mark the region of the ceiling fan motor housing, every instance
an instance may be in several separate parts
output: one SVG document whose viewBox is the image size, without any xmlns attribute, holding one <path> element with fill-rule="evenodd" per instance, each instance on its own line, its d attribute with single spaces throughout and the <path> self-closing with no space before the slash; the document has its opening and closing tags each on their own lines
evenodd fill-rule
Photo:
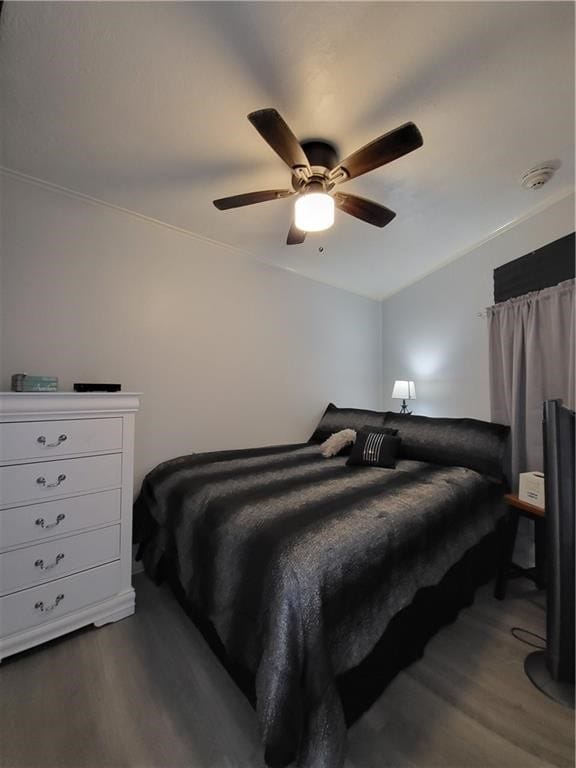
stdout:
<svg viewBox="0 0 576 768">
<path fill-rule="evenodd" d="M 328 142 L 320 140 L 310 140 L 302 142 L 301 146 L 305 154 L 309 161 L 311 167 L 316 166 L 330 170 L 336 166 L 338 162 L 338 154 L 335 147 Z"/>
</svg>

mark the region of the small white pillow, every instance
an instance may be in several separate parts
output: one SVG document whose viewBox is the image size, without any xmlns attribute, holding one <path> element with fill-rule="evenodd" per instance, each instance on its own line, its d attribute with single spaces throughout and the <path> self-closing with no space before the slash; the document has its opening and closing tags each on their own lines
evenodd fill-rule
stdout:
<svg viewBox="0 0 576 768">
<path fill-rule="evenodd" d="M 325 442 L 324 442 L 319 446 L 322 454 L 325 458 L 332 457 L 336 455 L 346 446 L 356 441 L 356 431 L 351 429 L 345 429 L 332 434 Z"/>
</svg>

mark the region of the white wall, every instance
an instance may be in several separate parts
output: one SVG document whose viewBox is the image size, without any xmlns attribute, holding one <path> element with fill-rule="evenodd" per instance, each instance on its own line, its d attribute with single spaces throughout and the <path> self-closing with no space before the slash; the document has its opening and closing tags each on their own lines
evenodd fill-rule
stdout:
<svg viewBox="0 0 576 768">
<path fill-rule="evenodd" d="M 410 404 L 415 413 L 434 416 L 463 416 L 490 419 L 487 320 L 477 315 L 493 303 L 493 269 L 574 231 L 574 196 L 569 196 L 505 231 L 420 281 L 385 300 L 382 305 L 383 341 L 383 384 L 385 409 L 399 410 L 399 401 L 390 399 L 394 379 L 411 379 L 415 381 L 417 400 Z"/>
<path fill-rule="evenodd" d="M 161 460 L 194 451 L 251 446 L 307 440 L 329 399 L 341 405 L 376 408 L 381 405 L 380 304 L 256 261 L 227 249 L 126 213 L 5 175 L 2 208 L 1 335 L 2 387 L 8 389 L 12 372 L 58 375 L 62 389 L 70 389 L 75 381 L 120 381 L 125 391 L 143 391 L 142 409 L 137 419 L 136 479 Z"/>
</svg>

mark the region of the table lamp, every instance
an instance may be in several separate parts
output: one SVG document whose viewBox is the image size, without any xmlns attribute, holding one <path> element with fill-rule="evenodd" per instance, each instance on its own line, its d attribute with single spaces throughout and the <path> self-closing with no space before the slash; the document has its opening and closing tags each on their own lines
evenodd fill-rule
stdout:
<svg viewBox="0 0 576 768">
<path fill-rule="evenodd" d="M 416 399 L 416 398 L 414 381 L 396 380 L 394 384 L 392 395 L 392 399 L 402 399 L 402 405 L 400 413 L 406 415 L 411 415 L 412 412 L 407 410 L 406 400 Z"/>
</svg>

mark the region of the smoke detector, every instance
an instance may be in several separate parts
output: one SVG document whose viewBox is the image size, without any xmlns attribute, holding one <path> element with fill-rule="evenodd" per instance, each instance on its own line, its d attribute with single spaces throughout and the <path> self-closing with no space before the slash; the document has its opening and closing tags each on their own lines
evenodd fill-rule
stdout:
<svg viewBox="0 0 576 768">
<path fill-rule="evenodd" d="M 521 186 L 527 189 L 538 189 L 548 182 L 553 176 L 560 164 L 556 162 L 548 162 L 537 166 L 529 170 L 522 175 L 520 179 Z"/>
</svg>

